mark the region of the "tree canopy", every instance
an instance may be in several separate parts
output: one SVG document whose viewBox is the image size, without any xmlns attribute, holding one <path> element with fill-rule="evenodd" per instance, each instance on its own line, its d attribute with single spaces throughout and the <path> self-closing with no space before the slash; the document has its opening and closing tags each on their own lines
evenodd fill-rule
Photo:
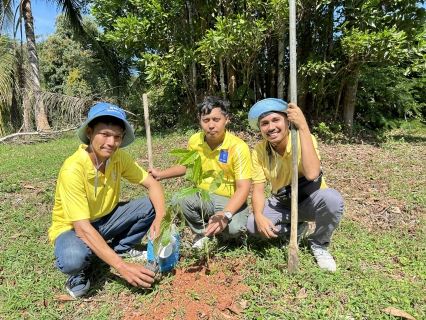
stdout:
<svg viewBox="0 0 426 320">
<path fill-rule="evenodd" d="M 289 98 L 288 0 L 206 1 L 129 0 L 124 3 L 110 0 L 94 0 L 89 2 L 94 21 L 85 20 L 85 33 L 75 33 L 67 19 L 59 19 L 56 33 L 39 44 L 41 52 L 42 86 L 46 91 L 110 101 L 119 104 L 137 115 L 142 114 L 141 93 L 148 93 L 155 126 L 159 128 L 195 120 L 196 105 L 207 95 L 215 94 L 230 99 L 234 116 L 241 119 L 242 127 L 249 107 L 255 102 L 267 97 Z M 297 5 L 297 40 L 298 104 L 311 120 L 322 121 L 328 124 L 344 124 L 350 133 L 360 127 L 373 128 L 395 126 L 395 120 L 416 117 L 423 119 L 426 114 L 424 86 L 425 82 L 426 54 L 425 1 L 403 0 L 298 0 Z"/>
</svg>

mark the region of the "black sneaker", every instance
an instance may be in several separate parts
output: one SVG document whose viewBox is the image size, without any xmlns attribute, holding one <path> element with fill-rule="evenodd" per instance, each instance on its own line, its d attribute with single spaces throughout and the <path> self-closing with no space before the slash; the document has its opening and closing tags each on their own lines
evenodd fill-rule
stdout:
<svg viewBox="0 0 426 320">
<path fill-rule="evenodd" d="M 88 278 L 86 276 L 84 270 L 83 270 L 78 273 L 79 274 L 73 275 L 69 275 L 66 282 L 66 288 L 69 293 L 71 297 L 76 298 L 80 297 L 84 295 L 89 291 L 90 287 L 90 282 Z"/>
</svg>

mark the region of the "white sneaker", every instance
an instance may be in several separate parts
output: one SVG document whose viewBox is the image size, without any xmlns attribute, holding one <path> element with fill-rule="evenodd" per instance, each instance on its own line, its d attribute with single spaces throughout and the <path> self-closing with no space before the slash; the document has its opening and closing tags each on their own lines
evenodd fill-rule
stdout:
<svg viewBox="0 0 426 320">
<path fill-rule="evenodd" d="M 337 268 L 336 265 L 334 258 L 333 258 L 324 245 L 319 245 L 312 243 L 310 243 L 310 249 L 312 253 L 316 259 L 317 263 L 321 269 L 325 269 L 331 272 L 335 272 Z"/>
<path fill-rule="evenodd" d="M 129 259 L 133 261 L 146 261 L 147 259 L 147 251 L 143 251 L 135 249 L 136 248 L 132 248 L 127 251 L 119 253 L 117 255 L 124 259 Z"/>
<path fill-rule="evenodd" d="M 207 237 L 203 235 L 197 234 L 194 239 L 192 248 L 195 249 L 199 250 L 203 249 L 206 244 L 207 246 L 207 243 L 210 239 Z"/>
</svg>

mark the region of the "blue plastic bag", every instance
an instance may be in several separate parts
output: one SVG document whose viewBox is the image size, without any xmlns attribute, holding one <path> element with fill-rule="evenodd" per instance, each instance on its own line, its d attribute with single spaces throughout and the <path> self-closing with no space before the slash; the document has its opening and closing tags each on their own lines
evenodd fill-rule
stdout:
<svg viewBox="0 0 426 320">
<path fill-rule="evenodd" d="M 173 223 L 172 228 L 170 243 L 165 248 L 160 245 L 160 249 L 158 255 L 158 259 L 157 261 L 159 265 L 161 271 L 167 271 L 171 270 L 175 266 L 176 266 L 179 260 L 180 246 L 179 242 L 180 238 L 179 231 L 178 233 L 177 228 Z M 152 241 L 151 243 L 149 232 L 148 234 L 148 238 L 147 255 L 148 261 L 155 261 L 154 248 Z"/>
</svg>

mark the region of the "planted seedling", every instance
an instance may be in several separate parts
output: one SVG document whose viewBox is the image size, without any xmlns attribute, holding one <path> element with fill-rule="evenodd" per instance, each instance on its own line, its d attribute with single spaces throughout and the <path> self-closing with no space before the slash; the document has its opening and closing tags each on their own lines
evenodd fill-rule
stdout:
<svg viewBox="0 0 426 320">
<path fill-rule="evenodd" d="M 176 199 L 182 199 L 192 195 L 197 194 L 201 205 L 200 204 L 204 231 L 206 230 L 205 219 L 205 214 L 202 203 L 210 201 L 210 194 L 214 193 L 222 184 L 224 177 L 224 171 L 217 172 L 212 170 L 203 173 L 201 158 L 196 150 L 177 149 L 170 152 L 173 155 L 177 156 L 178 158 L 175 163 L 186 167 L 185 179 L 192 184 L 179 190 Z M 209 177 L 214 177 L 210 185 L 209 191 L 207 191 L 198 187 L 204 179 L 211 178 Z M 204 243 L 204 248 L 207 258 L 207 263 L 209 266 L 209 258 L 208 245 Z"/>
</svg>

